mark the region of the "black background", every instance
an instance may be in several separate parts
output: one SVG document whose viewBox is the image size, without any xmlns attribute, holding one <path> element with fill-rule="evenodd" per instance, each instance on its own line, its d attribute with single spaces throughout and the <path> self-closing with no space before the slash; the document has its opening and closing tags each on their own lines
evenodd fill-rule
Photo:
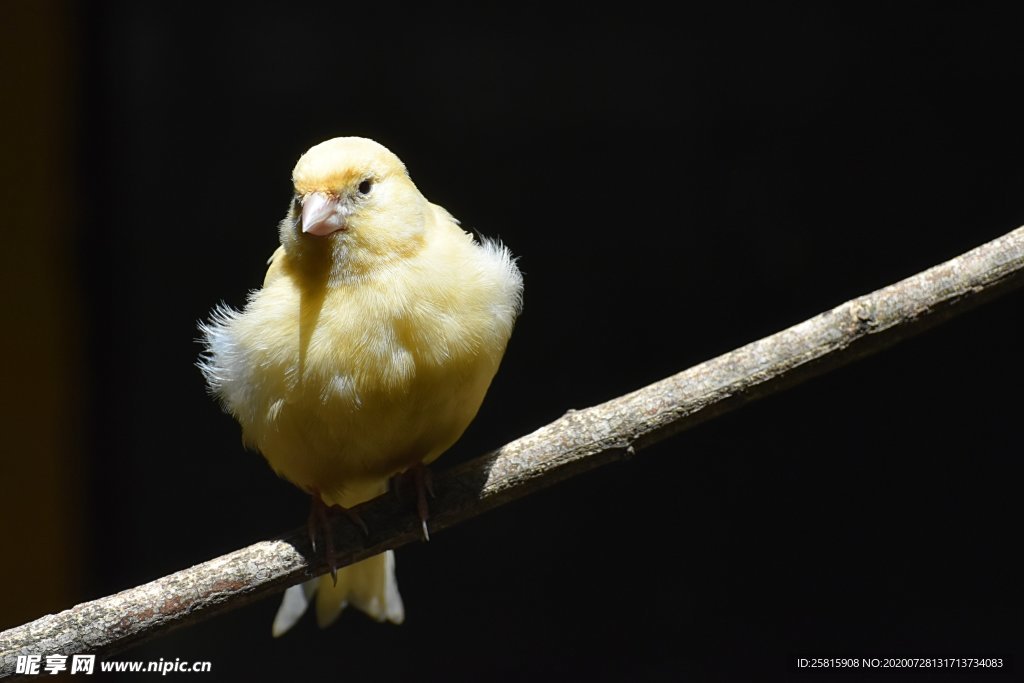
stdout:
<svg viewBox="0 0 1024 683">
<path fill-rule="evenodd" d="M 84 320 L 78 409 L 84 556 L 73 566 L 84 600 L 116 592 L 303 524 L 308 500 L 240 445 L 239 428 L 206 394 L 197 368 L 196 322 L 221 300 L 237 306 L 260 282 L 290 195 L 290 170 L 303 150 L 329 136 L 356 134 L 374 138 L 402 157 L 423 194 L 481 233 L 499 237 L 521 258 L 526 304 L 501 369 L 476 422 L 435 468 L 444 470 L 576 409 L 625 393 L 945 260 L 1024 223 L 1023 43 L 1013 16 L 905 3 L 899 13 L 819 6 L 722 4 L 669 17 L 638 6 L 598 15 L 587 5 L 478 15 L 467 5 L 450 14 L 343 3 L 290 5 L 108 2 L 69 5 L 74 71 L 74 217 L 55 239 L 74 241 L 73 281 Z M 212 680 L 319 676 L 329 680 L 727 680 L 795 677 L 796 656 L 1014 656 L 1020 649 L 1021 294 L 1013 294 L 893 349 L 661 443 L 633 461 L 589 474 L 398 551 L 398 579 L 409 617 L 403 626 L 379 625 L 352 611 L 322 633 L 309 618 L 278 641 L 269 637 L 277 596 L 138 647 L 118 659 L 212 660 Z M 46 481 L 13 481 L 27 493 Z"/>
</svg>

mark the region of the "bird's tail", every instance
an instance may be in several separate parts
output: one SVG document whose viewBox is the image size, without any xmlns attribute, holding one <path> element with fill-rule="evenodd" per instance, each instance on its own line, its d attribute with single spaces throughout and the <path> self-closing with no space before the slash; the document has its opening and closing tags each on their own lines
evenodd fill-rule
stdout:
<svg viewBox="0 0 1024 683">
<path fill-rule="evenodd" d="M 349 603 L 380 622 L 389 621 L 400 625 L 404 620 L 404 607 L 398 589 L 394 571 L 395 563 L 393 550 L 383 553 L 338 570 L 336 586 L 328 574 L 289 588 L 286 592 L 273 624 L 273 634 L 276 638 L 288 631 L 304 613 L 314 595 L 316 600 L 316 615 L 318 624 L 322 629 L 333 623 Z"/>
<path fill-rule="evenodd" d="M 392 550 L 382 553 L 338 570 L 336 584 L 330 575 L 325 575 L 292 587 L 286 591 L 273 623 L 273 634 L 276 638 L 288 631 L 302 616 L 315 595 L 317 623 L 323 629 L 334 622 L 346 606 L 350 604 L 380 622 L 389 621 L 398 625 L 404 621 L 404 608 L 395 577 L 395 558 Z M 386 483 L 358 491 L 352 491 L 341 499 L 328 501 L 349 507 L 376 496 L 386 490 Z"/>
</svg>

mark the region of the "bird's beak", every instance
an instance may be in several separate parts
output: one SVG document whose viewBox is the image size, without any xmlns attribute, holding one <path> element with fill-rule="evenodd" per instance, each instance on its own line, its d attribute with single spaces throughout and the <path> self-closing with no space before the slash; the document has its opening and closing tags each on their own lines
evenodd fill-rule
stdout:
<svg viewBox="0 0 1024 683">
<path fill-rule="evenodd" d="M 325 236 L 340 230 L 346 230 L 344 204 L 341 199 L 321 192 L 313 192 L 304 196 L 302 208 L 302 232 L 317 236 Z"/>
</svg>

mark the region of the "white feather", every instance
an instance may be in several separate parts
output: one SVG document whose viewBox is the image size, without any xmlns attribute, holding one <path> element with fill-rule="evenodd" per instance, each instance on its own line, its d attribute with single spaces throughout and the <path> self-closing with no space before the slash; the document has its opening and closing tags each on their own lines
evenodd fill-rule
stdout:
<svg viewBox="0 0 1024 683">
<path fill-rule="evenodd" d="M 319 579 L 313 579 L 291 587 L 285 591 L 282 602 L 276 614 L 272 628 L 273 637 L 279 637 L 289 630 L 304 614 L 315 592 Z"/>
</svg>

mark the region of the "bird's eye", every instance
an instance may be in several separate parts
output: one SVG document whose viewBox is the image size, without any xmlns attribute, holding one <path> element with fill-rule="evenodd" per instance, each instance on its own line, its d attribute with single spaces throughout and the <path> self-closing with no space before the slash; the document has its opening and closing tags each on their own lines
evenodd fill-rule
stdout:
<svg viewBox="0 0 1024 683">
<path fill-rule="evenodd" d="M 359 192 L 364 195 L 369 193 L 372 187 L 372 181 L 369 179 L 365 179 L 359 184 L 358 189 Z"/>
</svg>

